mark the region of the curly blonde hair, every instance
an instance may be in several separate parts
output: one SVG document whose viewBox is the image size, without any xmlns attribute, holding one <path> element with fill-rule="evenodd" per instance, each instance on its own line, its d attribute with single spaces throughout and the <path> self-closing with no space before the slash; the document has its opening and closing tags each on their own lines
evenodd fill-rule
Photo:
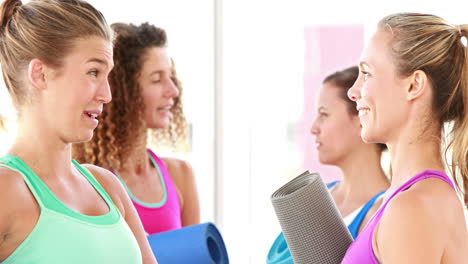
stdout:
<svg viewBox="0 0 468 264">
<path fill-rule="evenodd" d="M 179 90 L 179 97 L 177 97 L 171 110 L 172 115 L 168 129 L 161 129 L 147 130 L 143 115 L 145 107 L 137 77 L 142 68 L 144 56 L 147 50 L 153 47 L 165 47 L 167 42 L 165 31 L 147 23 L 136 26 L 132 24 L 117 23 L 112 25 L 116 35 L 114 43 L 114 67 L 109 76 L 109 81 L 113 99 L 109 104 L 104 105 L 103 113 L 99 118 L 99 125 L 96 129 L 93 139 L 88 142 L 74 145 L 73 150 L 74 158 L 83 163 L 91 163 L 106 168 L 117 170 L 121 169 L 142 137 L 146 137 L 148 141 L 157 146 L 166 146 L 174 150 L 187 149 L 186 119 L 183 112 L 181 99 L 182 87 L 177 77 L 174 65 L 172 67 L 172 79 L 175 85 Z"/>
</svg>

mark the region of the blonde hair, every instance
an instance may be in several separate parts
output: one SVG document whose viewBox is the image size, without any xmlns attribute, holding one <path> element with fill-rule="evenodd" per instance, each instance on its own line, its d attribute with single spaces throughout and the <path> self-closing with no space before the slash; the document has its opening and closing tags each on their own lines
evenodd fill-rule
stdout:
<svg viewBox="0 0 468 264">
<path fill-rule="evenodd" d="M 443 124 L 449 122 L 453 124 L 449 134 L 448 144 L 445 150 L 446 158 L 448 149 L 452 150 L 451 162 L 448 162 L 452 175 L 459 191 L 464 192 L 468 191 L 468 88 L 467 47 L 462 42 L 468 31 L 467 25 L 454 25 L 437 16 L 417 13 L 400 13 L 385 17 L 379 23 L 379 29 L 392 33 L 391 51 L 398 73 L 402 76 L 408 76 L 418 69 L 425 72 L 433 88 L 432 108 L 441 128 L 441 137 L 443 130 Z M 468 195 L 465 193 L 465 204 L 468 203 Z M 460 184 L 458 177 L 462 179 Z"/>
<path fill-rule="evenodd" d="M 33 0 L 24 5 L 18 0 L 6 0 L 1 4 L 0 19 L 0 57 L 4 81 L 16 107 L 23 105 L 28 97 L 27 91 L 23 87 L 25 71 L 30 60 L 35 58 L 39 59 L 49 66 L 58 68 L 62 66 L 64 57 L 73 48 L 75 40 L 96 35 L 112 42 L 112 33 L 102 14 L 87 2 L 79 0 Z"/>
</svg>

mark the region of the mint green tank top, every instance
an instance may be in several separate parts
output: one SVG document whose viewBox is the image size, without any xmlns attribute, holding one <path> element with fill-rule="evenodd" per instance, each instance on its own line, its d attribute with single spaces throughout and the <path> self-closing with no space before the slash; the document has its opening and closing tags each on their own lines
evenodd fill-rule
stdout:
<svg viewBox="0 0 468 264">
<path fill-rule="evenodd" d="M 36 200 L 40 208 L 40 214 L 38 221 L 30 234 L 2 264 L 54 264 L 58 263 L 77 264 L 100 264 L 104 263 L 121 264 L 137 264 L 142 263 L 142 256 L 137 242 L 129 227 L 112 201 L 110 197 L 89 171 L 73 160 L 72 162 L 81 174 L 86 178 L 107 204 L 110 212 L 99 216 L 90 216 L 81 214 L 71 209 L 62 203 L 27 165 L 18 157 L 10 155 L 0 158 L 0 165 L 20 173 Z"/>
</svg>

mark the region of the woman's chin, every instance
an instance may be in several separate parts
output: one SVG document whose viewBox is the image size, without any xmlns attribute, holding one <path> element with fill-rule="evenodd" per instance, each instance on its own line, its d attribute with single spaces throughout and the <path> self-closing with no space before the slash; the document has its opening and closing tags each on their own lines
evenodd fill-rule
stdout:
<svg viewBox="0 0 468 264">
<path fill-rule="evenodd" d="M 364 127 L 361 131 L 361 137 L 363 141 L 364 142 L 368 144 L 371 143 L 380 143 L 377 136 L 368 129 L 364 129 Z"/>
<path fill-rule="evenodd" d="M 87 142 L 91 140 L 93 136 L 93 131 L 92 131 L 88 133 L 83 133 L 79 135 L 76 135 L 75 138 L 74 138 L 70 140 L 71 142 L 69 143 L 83 143 Z"/>
<path fill-rule="evenodd" d="M 334 165 L 336 164 L 335 159 L 331 158 L 333 157 L 327 156 L 322 154 L 321 156 L 319 153 L 319 160 L 320 164 L 327 165 Z"/>
<path fill-rule="evenodd" d="M 150 129 L 165 129 L 169 128 L 170 122 L 171 121 L 159 121 L 155 122 L 147 123 L 147 127 Z"/>
</svg>

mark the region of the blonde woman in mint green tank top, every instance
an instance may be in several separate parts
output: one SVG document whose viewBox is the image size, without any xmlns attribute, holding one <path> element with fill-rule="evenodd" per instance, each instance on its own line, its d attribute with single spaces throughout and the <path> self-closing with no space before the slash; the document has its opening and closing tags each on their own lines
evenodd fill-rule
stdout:
<svg viewBox="0 0 468 264">
<path fill-rule="evenodd" d="M 147 241 L 142 225 L 125 190 L 117 179 L 107 170 L 91 165 L 80 165 L 71 158 L 72 143 L 82 142 L 90 140 L 98 123 L 97 118 L 101 112 L 103 105 L 111 100 L 111 96 L 107 77 L 113 66 L 112 33 L 101 13 L 82 0 L 33 0 L 24 5 L 19 1 L 7 0 L 2 3 L 0 15 L 0 59 L 4 80 L 18 113 L 18 132 L 14 143 L 6 156 L 0 158 L 0 264 L 19 263 L 36 264 L 69 263 L 156 264 L 156 260 Z"/>
</svg>

